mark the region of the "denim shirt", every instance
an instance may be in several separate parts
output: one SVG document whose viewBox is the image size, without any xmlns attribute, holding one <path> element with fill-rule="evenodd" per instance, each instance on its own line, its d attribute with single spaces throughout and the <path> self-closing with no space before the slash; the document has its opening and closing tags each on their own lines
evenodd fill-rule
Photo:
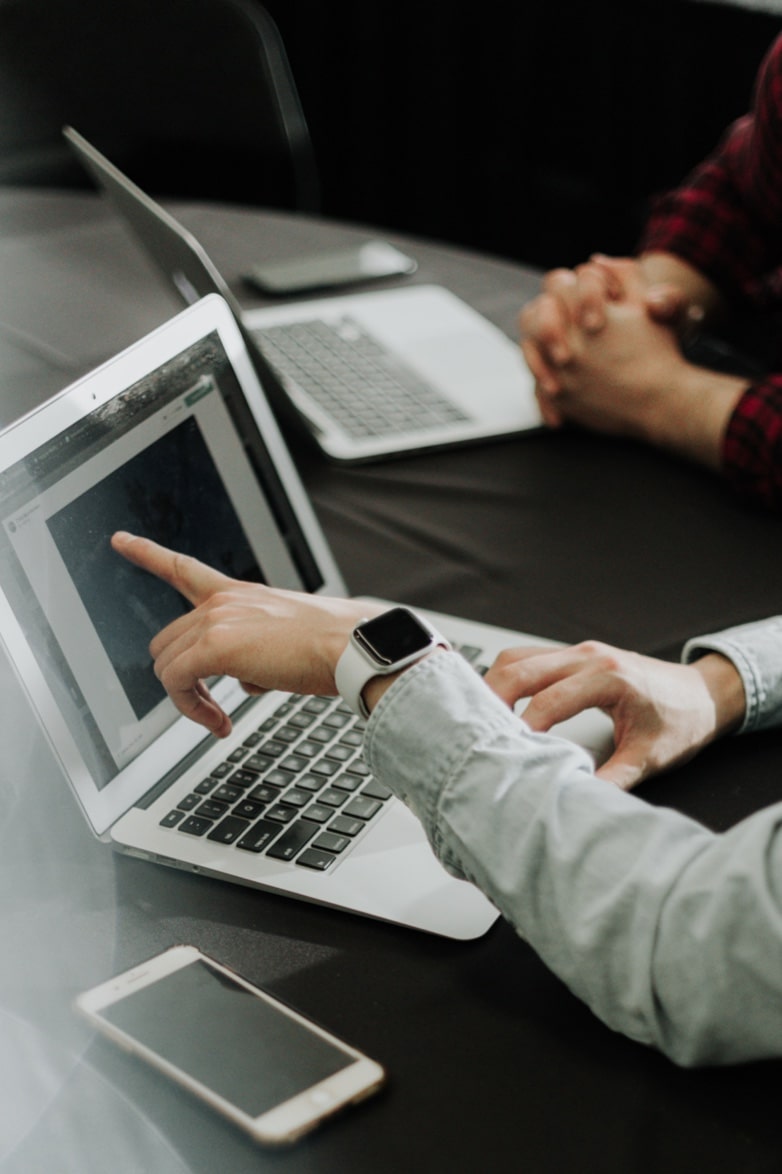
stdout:
<svg viewBox="0 0 782 1174">
<path fill-rule="evenodd" d="M 728 1063 L 782 1055 L 782 802 L 766 808 L 721 835 L 672 810 L 656 807 L 595 777 L 591 757 L 572 742 L 532 731 L 499 700 L 458 654 L 445 652 L 418 663 L 400 676 L 376 706 L 367 728 L 365 752 L 370 767 L 418 816 L 438 857 L 449 871 L 476 884 L 557 975 L 611 1028 L 659 1049 L 682 1065 Z M 748 696 L 744 731 L 782 724 L 782 618 L 773 618 L 688 642 L 683 655 L 688 661 L 714 649 L 734 661 Z"/>
</svg>

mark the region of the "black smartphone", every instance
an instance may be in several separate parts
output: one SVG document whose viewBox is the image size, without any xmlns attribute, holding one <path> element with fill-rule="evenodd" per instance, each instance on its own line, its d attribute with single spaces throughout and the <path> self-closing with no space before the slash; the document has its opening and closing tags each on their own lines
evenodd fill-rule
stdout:
<svg viewBox="0 0 782 1174">
<path fill-rule="evenodd" d="M 313 253 L 304 256 L 254 265 L 243 275 L 246 281 L 267 295 L 282 296 L 370 281 L 397 275 L 412 274 L 417 268 L 416 261 L 385 241 L 373 239 L 362 243 L 333 250 Z"/>
</svg>

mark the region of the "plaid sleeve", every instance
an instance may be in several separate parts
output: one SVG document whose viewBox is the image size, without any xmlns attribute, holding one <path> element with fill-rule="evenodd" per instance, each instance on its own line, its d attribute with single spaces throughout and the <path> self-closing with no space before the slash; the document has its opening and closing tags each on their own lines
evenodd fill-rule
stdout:
<svg viewBox="0 0 782 1174">
<path fill-rule="evenodd" d="M 770 279 L 782 262 L 782 35 L 769 50 L 758 75 L 752 112 L 732 125 L 713 154 L 689 176 L 682 186 L 658 200 L 641 241 L 641 251 L 665 251 L 680 256 L 712 280 L 728 298 L 748 298 L 758 301 L 779 297 L 779 283 Z"/>
<path fill-rule="evenodd" d="M 777 510 L 782 510 L 782 375 L 774 375 L 749 387 L 738 403 L 729 422 L 722 448 L 722 466 L 726 477 L 738 496 L 749 503 L 758 504 Z"/>
</svg>

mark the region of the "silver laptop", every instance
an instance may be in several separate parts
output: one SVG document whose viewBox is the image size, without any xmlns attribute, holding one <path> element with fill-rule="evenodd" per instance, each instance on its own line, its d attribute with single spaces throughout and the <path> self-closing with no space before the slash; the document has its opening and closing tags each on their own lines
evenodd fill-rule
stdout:
<svg viewBox="0 0 782 1174">
<path fill-rule="evenodd" d="M 244 330 L 246 341 L 276 413 L 293 414 L 330 458 L 341 461 L 364 461 L 513 434 L 542 426 L 534 394 L 534 383 L 518 346 L 468 305 L 440 286 L 425 285 L 297 302 L 245 313 L 199 242 L 73 129 L 66 127 L 64 135 L 84 165 L 169 282 L 189 304 L 206 293 L 216 292 L 226 299 Z"/>
<path fill-rule="evenodd" d="M 369 774 L 361 756 L 362 726 L 338 699 L 271 694 L 251 698 L 230 678 L 212 682 L 214 692 L 235 722 L 231 738 L 220 742 L 177 713 L 154 676 L 147 649 L 151 636 L 185 608 L 176 592 L 112 554 L 108 538 L 119 527 L 144 534 L 205 560 L 233 576 L 319 593 L 344 594 L 344 584 L 271 413 L 233 316 L 223 300 L 212 294 L 0 434 L 0 632 L 7 652 L 94 834 L 134 856 L 461 939 L 479 936 L 493 923 L 497 912 L 475 888 L 446 874 L 430 849 L 415 817 Z M 477 663 L 531 637 L 433 614 L 432 620 Z M 561 728 L 602 757 L 610 745 L 611 723 L 594 710 Z"/>
</svg>

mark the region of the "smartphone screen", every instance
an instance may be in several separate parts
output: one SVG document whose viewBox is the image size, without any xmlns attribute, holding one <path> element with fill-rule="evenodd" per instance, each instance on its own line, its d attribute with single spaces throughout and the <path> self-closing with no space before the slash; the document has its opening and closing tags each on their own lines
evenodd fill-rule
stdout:
<svg viewBox="0 0 782 1174">
<path fill-rule="evenodd" d="M 82 997 L 79 1004 L 98 1025 L 108 1025 L 111 1036 L 138 1046 L 135 1050 L 178 1078 L 238 1120 L 263 1141 L 291 1140 L 337 1108 L 374 1090 L 382 1078 L 382 1068 L 255 987 L 247 985 L 218 964 L 193 951 L 187 963 L 149 979 L 148 974 L 158 960 L 152 960 L 139 982 L 133 983 L 133 972 Z M 280 1122 L 274 1119 L 282 1106 L 288 1113 Z M 111 988 L 111 994 L 95 1000 L 94 996 Z"/>
</svg>

